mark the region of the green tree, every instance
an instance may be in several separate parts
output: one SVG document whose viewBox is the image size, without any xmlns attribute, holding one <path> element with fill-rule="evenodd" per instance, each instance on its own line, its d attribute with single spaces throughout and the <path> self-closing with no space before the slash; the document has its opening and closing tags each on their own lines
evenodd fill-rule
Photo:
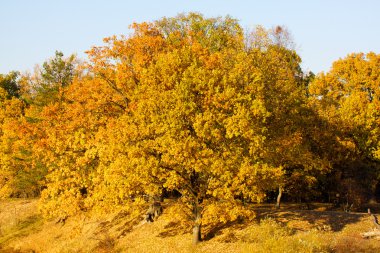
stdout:
<svg viewBox="0 0 380 253">
<path fill-rule="evenodd" d="M 62 52 L 55 51 L 55 57 L 43 63 L 42 67 L 37 66 L 34 75 L 28 80 L 29 82 L 31 102 L 39 106 L 44 106 L 53 103 L 62 99 L 63 95 L 63 88 L 71 84 L 75 76 L 80 75 L 77 68 L 78 62 L 74 54 L 65 59 Z"/>
<path fill-rule="evenodd" d="M 0 74 L 0 87 L 4 89 L 7 93 L 7 98 L 15 97 L 18 98 L 20 97 L 20 86 L 18 82 L 19 72 L 13 71 L 6 75 Z"/>
</svg>

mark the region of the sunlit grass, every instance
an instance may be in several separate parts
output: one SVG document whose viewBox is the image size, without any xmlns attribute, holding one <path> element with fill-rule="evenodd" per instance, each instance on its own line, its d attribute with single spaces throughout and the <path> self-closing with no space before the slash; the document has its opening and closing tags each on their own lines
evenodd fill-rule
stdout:
<svg viewBox="0 0 380 253">
<path fill-rule="evenodd" d="M 41 229 L 43 222 L 43 221 L 42 217 L 38 215 L 33 215 L 35 216 L 26 217 L 28 218 L 19 221 L 13 226 L 3 231 L 2 232 L 3 236 L 0 237 L 0 245 L 5 243 L 12 239 L 17 238 L 24 237 Z"/>
</svg>

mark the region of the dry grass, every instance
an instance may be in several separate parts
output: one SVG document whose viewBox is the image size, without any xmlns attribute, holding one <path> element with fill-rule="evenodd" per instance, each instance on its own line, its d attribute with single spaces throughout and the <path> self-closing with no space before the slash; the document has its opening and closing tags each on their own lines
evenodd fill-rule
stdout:
<svg viewBox="0 0 380 253">
<path fill-rule="evenodd" d="M 368 216 L 364 214 L 323 211 L 316 211 L 296 210 L 290 206 L 290 210 L 285 209 L 275 210 L 265 206 L 256 207 L 256 221 L 248 223 L 240 222 L 205 230 L 205 241 L 196 246 L 191 245 L 191 236 L 189 229 L 167 212 L 153 223 L 140 223 L 141 218 L 132 218 L 126 213 L 122 211 L 100 217 L 87 217 L 83 215 L 67 220 L 65 224 L 58 224 L 54 221 L 43 221 L 38 214 L 35 200 L 10 200 L 1 202 L 0 211 L 0 252 L 90 252 L 94 253 L 99 252 L 182 252 L 271 252 L 380 252 L 380 241 L 373 239 L 369 240 L 361 238 L 360 233 L 371 230 L 373 226 Z"/>
</svg>

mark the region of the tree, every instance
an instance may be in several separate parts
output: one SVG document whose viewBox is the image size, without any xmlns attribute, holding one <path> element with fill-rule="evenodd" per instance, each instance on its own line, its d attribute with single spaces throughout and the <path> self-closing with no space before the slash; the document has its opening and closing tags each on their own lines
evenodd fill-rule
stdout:
<svg viewBox="0 0 380 253">
<path fill-rule="evenodd" d="M 64 89 L 63 88 L 71 84 L 75 76 L 79 76 L 78 61 L 74 55 L 69 56 L 68 58 L 64 58 L 63 52 L 57 51 L 55 53 L 55 57 L 43 63 L 42 67 L 38 66 L 36 68 L 34 75 L 26 81 L 29 82 L 31 102 L 41 107 L 57 101 L 58 100 L 62 99 L 63 94 L 62 93 Z"/>
<path fill-rule="evenodd" d="M 6 97 L 9 99 L 9 98 L 16 97 L 16 98 L 20 97 L 20 86 L 18 82 L 19 73 L 15 71 L 13 71 L 6 75 L 0 74 L 0 87 L 6 91 L 7 93 Z"/>
<path fill-rule="evenodd" d="M 278 194 L 276 206 L 280 207 L 281 198 L 284 191 L 294 196 L 299 199 L 299 193 L 308 191 L 305 189 L 295 191 L 294 182 L 299 181 L 309 182 L 307 189 L 313 187 L 316 182 L 316 176 L 328 172 L 328 160 L 320 153 L 314 152 L 313 145 L 315 146 L 316 137 L 314 129 L 316 123 L 321 121 L 309 106 L 307 98 L 308 94 L 308 83 L 309 75 L 304 75 L 300 67 L 301 59 L 294 50 L 294 44 L 289 33 L 286 28 L 278 26 L 270 30 L 258 26 L 249 36 L 247 48 L 252 52 L 262 52 L 256 56 L 256 64 L 262 68 L 265 81 L 265 93 L 264 98 L 266 107 L 270 115 L 267 119 L 265 125 L 267 132 L 265 143 L 266 157 L 266 162 L 274 167 L 281 167 L 284 172 L 278 186 Z"/>
<path fill-rule="evenodd" d="M 61 98 L 54 103 L 46 103 L 40 113 L 46 135 L 45 142 L 45 162 L 48 168 L 47 187 L 42 194 L 43 209 L 46 215 L 64 218 L 84 210 L 93 209 L 109 210 L 123 205 L 140 210 L 147 205 L 144 196 L 159 196 L 165 191 L 175 191 L 179 193 L 178 203 L 193 224 L 194 243 L 200 242 L 202 227 L 235 220 L 239 217 L 252 217 L 252 211 L 244 204 L 264 200 L 266 193 L 281 184 L 290 168 L 298 166 L 305 168 L 314 167 L 321 159 L 312 153 L 310 146 L 303 134 L 303 124 L 309 117 L 299 57 L 295 51 L 285 47 L 281 31 L 267 41 L 265 32 L 261 40 L 249 44 L 238 22 L 230 17 L 206 18 L 199 14 L 191 13 L 149 23 L 133 24 L 134 33 L 129 37 L 113 37 L 105 39 L 105 46 L 92 48 L 88 53 L 90 61 L 85 75 L 75 78 L 71 85 L 60 88 Z"/>
<path fill-rule="evenodd" d="M 35 137 L 37 132 L 33 124 L 30 124 L 25 116 L 25 112 L 27 109 L 25 102 L 15 97 L 8 99 L 4 90 L 0 88 L 3 93 L 0 102 L 0 178 L 0 198 L 15 197 L 34 197 L 38 196 L 41 189 L 41 181 L 45 174 L 41 165 L 33 159 L 34 145 L 37 142 Z"/>
<path fill-rule="evenodd" d="M 380 106 L 379 97 L 379 67 L 380 57 L 374 53 L 362 54 L 364 53 L 349 54 L 348 56 L 333 63 L 331 70 L 327 73 L 320 73 L 310 85 L 310 93 L 319 114 L 332 125 L 335 125 L 339 132 L 337 132 L 338 140 L 341 145 L 345 150 L 344 159 L 340 159 L 336 163 L 336 171 L 341 174 L 338 185 L 343 189 L 351 188 L 362 189 L 367 189 L 368 193 L 361 194 L 357 194 L 356 198 L 359 203 L 368 197 L 367 196 L 374 192 L 374 188 L 378 180 L 379 158 L 378 154 L 379 146 L 379 110 Z M 345 186 L 345 181 L 352 186 Z M 353 181 L 356 186 L 352 185 Z"/>
<path fill-rule="evenodd" d="M 53 105 L 58 102 L 62 102 L 64 88 L 68 87 L 77 72 L 74 68 L 74 56 L 64 60 L 62 53 L 56 52 L 55 58 L 44 63 L 42 70 L 38 69 L 33 77 L 25 76 L 18 77 L 18 72 L 12 72 L 6 76 L 0 76 L 2 90 L 0 127 L 1 125 L 1 147 L 0 151 L 2 176 L 1 183 L 1 197 L 34 197 L 39 195 L 43 187 L 42 183 L 47 173 L 46 158 L 47 149 L 46 145 L 49 134 L 48 122 L 45 120 L 43 112 L 47 109 L 48 105 Z"/>
<path fill-rule="evenodd" d="M 88 197 L 92 195 L 96 196 L 104 193 L 94 192 L 95 185 L 91 182 L 93 177 L 98 177 L 97 172 L 99 160 L 96 136 L 101 129 L 108 121 L 122 112 L 121 108 L 114 104 L 117 97 L 98 80 L 94 80 L 91 76 L 75 79 L 71 85 L 63 88 L 63 101 L 52 104 L 46 105 L 40 113 L 41 127 L 45 132 L 44 140 L 38 153 L 43 156 L 43 164 L 47 167 L 48 173 L 45 180 L 45 188 L 41 195 L 41 203 L 43 214 L 49 218 L 53 217 L 63 220 L 82 211 L 88 210 L 93 207 L 92 200 Z"/>
<path fill-rule="evenodd" d="M 292 94 L 295 83 L 294 67 L 286 60 L 290 52 L 272 49 L 267 51 L 255 50 L 246 51 L 242 30 L 235 20 L 228 18 L 206 19 L 196 13 L 169 19 L 165 18 L 155 23 L 134 25 L 135 33 L 131 38 L 113 38 L 106 40 L 111 46 L 102 48 L 94 48 L 90 53 L 93 62 L 92 69 L 105 83 L 124 98 L 126 111 L 123 116 L 111 122 L 101 137 L 100 167 L 104 172 L 96 182 L 99 189 L 94 191 L 98 195 L 108 187 L 123 193 L 110 195 L 113 201 L 119 203 L 127 196 L 138 196 L 142 193 L 152 195 L 159 194 L 162 189 L 175 190 L 181 193 L 180 201 L 188 210 L 194 225 L 194 241 L 199 242 L 201 225 L 208 222 L 207 217 L 217 218 L 219 222 L 234 219 L 245 212 L 241 200 L 262 201 L 266 190 L 271 189 L 282 175 L 281 164 L 274 163 L 264 142 L 269 135 L 267 122 L 269 118 L 285 117 L 284 112 L 275 109 L 280 100 L 273 101 L 275 87 L 279 87 L 284 83 L 289 85 L 283 88 L 284 96 Z M 224 205 L 226 214 L 216 217 L 211 213 L 220 205 Z M 284 71 L 289 80 L 276 81 L 277 76 L 272 71 Z M 273 88 L 271 98 L 267 91 Z M 278 59 L 283 59 L 283 64 L 278 64 Z"/>
</svg>

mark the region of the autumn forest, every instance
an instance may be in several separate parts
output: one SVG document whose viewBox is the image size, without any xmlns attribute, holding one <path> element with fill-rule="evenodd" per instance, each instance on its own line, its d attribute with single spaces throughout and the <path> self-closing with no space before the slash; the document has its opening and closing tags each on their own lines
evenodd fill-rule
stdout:
<svg viewBox="0 0 380 253">
<path fill-rule="evenodd" d="M 85 60 L 58 52 L 36 68 L 33 73 L 23 74 L 18 71 L 0 74 L 0 198 L 38 198 L 40 211 L 46 219 L 64 220 L 81 213 L 108 213 L 121 208 L 131 216 L 141 217 L 152 204 L 171 198 L 178 207 L 177 215 L 182 215 L 192 229 L 195 243 L 202 238 L 201 228 L 210 224 L 225 223 L 253 216 L 250 204 L 269 203 L 279 208 L 283 202 L 308 203 L 314 202 L 331 203 L 346 211 L 364 211 L 369 203 L 380 202 L 380 55 L 372 52 L 355 52 L 333 62 L 330 70 L 325 73 L 315 73 L 303 70 L 290 33 L 286 27 L 266 28 L 259 26 L 248 32 L 236 20 L 230 17 L 207 18 L 200 14 L 190 13 L 146 23 L 136 23 L 130 26 L 134 31 L 129 35 L 106 38 L 103 45 L 89 49 Z"/>
</svg>

